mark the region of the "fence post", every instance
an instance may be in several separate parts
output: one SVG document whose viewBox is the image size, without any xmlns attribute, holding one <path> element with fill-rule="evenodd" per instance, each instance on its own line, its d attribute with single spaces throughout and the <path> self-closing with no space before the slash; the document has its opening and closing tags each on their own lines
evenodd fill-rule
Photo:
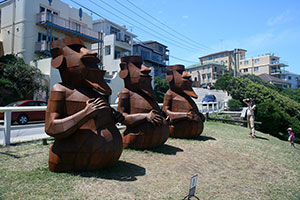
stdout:
<svg viewBox="0 0 300 200">
<path fill-rule="evenodd" d="M 12 111 L 8 110 L 10 111 L 5 111 L 4 114 L 4 146 L 9 146 L 10 144 L 10 140 L 11 124 L 11 115 Z"/>
</svg>

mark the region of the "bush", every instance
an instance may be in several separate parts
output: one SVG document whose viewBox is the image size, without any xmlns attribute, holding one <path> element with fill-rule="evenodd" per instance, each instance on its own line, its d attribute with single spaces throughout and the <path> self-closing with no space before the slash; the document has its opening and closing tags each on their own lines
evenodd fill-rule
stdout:
<svg viewBox="0 0 300 200">
<path fill-rule="evenodd" d="M 251 78 L 244 76 L 236 78 L 237 77 L 226 77 L 221 79 L 223 88 L 235 99 L 242 101 L 242 99 L 251 97 L 255 99 L 258 111 L 256 118 L 256 121 L 261 121 L 262 125 L 258 126 L 258 129 L 264 132 L 272 134 L 274 136 L 285 139 L 289 136 L 286 130 L 288 127 L 292 127 L 296 136 L 296 141 L 300 143 L 300 122 L 299 124 L 300 116 L 300 103 L 297 102 L 286 96 L 279 94 L 282 90 L 273 87 L 261 81 L 257 78 L 253 78 L 254 75 L 251 75 Z"/>
<path fill-rule="evenodd" d="M 241 100 L 234 99 L 230 99 L 227 104 L 228 104 L 229 110 L 233 111 L 237 111 L 241 109 L 242 105 L 243 104 L 239 101 Z"/>
<path fill-rule="evenodd" d="M 159 103 L 163 103 L 164 98 L 165 94 L 169 88 L 169 83 L 164 79 L 166 78 L 156 77 L 154 79 L 154 88 L 157 99 L 157 100 Z"/>
</svg>

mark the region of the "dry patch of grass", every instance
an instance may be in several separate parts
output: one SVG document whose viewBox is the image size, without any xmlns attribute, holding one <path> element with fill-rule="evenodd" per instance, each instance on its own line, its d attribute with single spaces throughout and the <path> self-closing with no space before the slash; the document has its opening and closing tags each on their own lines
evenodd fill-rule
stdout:
<svg viewBox="0 0 300 200">
<path fill-rule="evenodd" d="M 0 149 L 0 198 L 7 199 L 182 199 L 188 192 L 190 178 L 198 173 L 198 180 L 196 195 L 202 199 L 300 199 L 300 147 L 296 149 L 291 148 L 288 143 L 258 132 L 258 138 L 252 139 L 247 137 L 248 129 L 236 126 L 214 122 L 206 122 L 203 136 L 193 140 L 169 139 L 166 144 L 156 149 L 146 151 L 124 150 L 119 162 L 112 168 L 101 171 L 78 173 L 50 173 L 47 167 L 49 145 L 31 144 Z"/>
</svg>

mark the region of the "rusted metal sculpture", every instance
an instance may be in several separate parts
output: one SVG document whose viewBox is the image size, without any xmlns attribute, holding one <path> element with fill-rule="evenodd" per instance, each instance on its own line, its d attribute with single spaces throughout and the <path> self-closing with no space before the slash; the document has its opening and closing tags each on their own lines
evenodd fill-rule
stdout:
<svg viewBox="0 0 300 200">
<path fill-rule="evenodd" d="M 138 56 L 128 56 L 126 57 L 122 57 L 120 66 L 121 70 L 119 75 L 124 81 L 125 86 L 120 93 L 119 97 L 118 110 L 124 115 L 125 119 L 123 123 L 127 126 L 122 134 L 123 144 L 125 148 L 142 149 L 147 149 L 156 147 L 165 143 L 169 135 L 169 128 L 166 120 L 156 101 L 156 97 L 151 85 L 152 77 L 148 74 L 152 71 L 143 64 L 142 58 Z"/>
<path fill-rule="evenodd" d="M 52 54 L 52 67 L 59 69 L 60 74 L 63 82 L 54 85 L 51 91 L 46 113 L 45 130 L 47 134 L 54 137 L 55 141 L 50 149 L 49 156 L 49 170 L 55 172 L 74 171 L 97 170 L 113 165 L 117 162 L 122 152 L 122 139 L 120 134 L 114 123 L 117 121 L 123 121 L 124 117 L 118 112 L 114 112 L 107 102 L 107 96 L 111 95 L 111 90 L 104 80 L 105 71 L 98 69 L 99 60 L 96 56 L 97 54 L 86 49 L 82 40 L 75 37 L 71 37 L 55 41 L 52 44 L 51 56 Z"/>
<path fill-rule="evenodd" d="M 170 120 L 170 136 L 176 138 L 191 138 L 199 136 L 203 130 L 203 122 L 206 120 L 203 114 L 199 112 L 197 106 L 191 97 L 196 98 L 198 97 L 193 90 L 192 87 L 191 75 L 186 72 L 184 65 L 174 65 L 172 66 L 167 66 L 166 69 L 167 74 L 166 79 L 169 82 L 170 88 L 167 92 L 164 98 L 163 109 L 165 113 L 169 116 Z"/>
</svg>

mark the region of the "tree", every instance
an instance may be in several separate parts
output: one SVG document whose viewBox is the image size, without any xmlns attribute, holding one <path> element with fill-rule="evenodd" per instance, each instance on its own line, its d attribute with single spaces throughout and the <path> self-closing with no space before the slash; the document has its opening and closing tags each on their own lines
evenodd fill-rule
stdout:
<svg viewBox="0 0 300 200">
<path fill-rule="evenodd" d="M 163 78 L 159 77 L 155 77 L 154 80 L 154 88 L 157 99 L 157 100 L 159 103 L 163 103 L 165 93 L 166 93 L 169 88 L 169 85 L 167 81 Z"/>
<path fill-rule="evenodd" d="M 42 78 L 43 76 L 38 68 L 29 65 L 25 63 L 23 59 L 11 54 L 0 58 L 0 90 L 1 92 L 0 105 L 5 105 L 13 101 L 24 99 L 32 99 L 35 92 L 40 91 L 38 90 L 44 91 L 45 88 L 42 85 Z"/>
</svg>

